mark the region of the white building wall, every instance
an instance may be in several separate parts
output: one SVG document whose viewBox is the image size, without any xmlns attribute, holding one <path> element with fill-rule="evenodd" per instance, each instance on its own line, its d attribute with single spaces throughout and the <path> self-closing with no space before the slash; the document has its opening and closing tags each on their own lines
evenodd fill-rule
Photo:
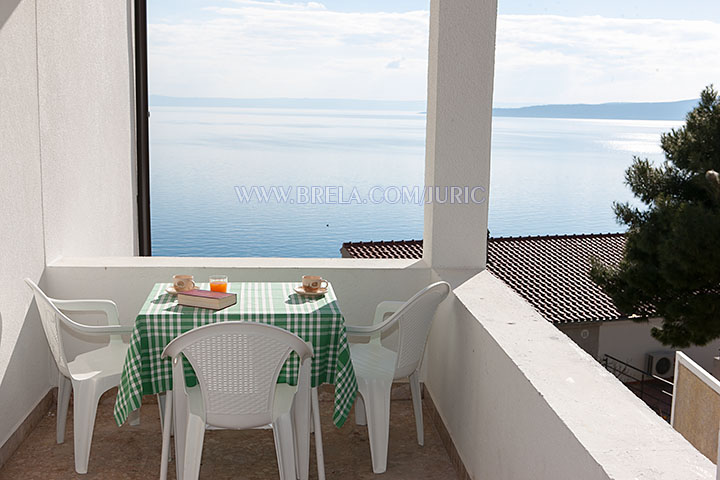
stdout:
<svg viewBox="0 0 720 480">
<path fill-rule="evenodd" d="M 134 254 L 133 135 L 132 79 L 130 63 L 130 13 L 127 1 L 51 0 L 2 0 L 0 4 L 0 378 L 0 446 L 4 443 L 54 383 L 54 369 L 30 291 L 23 281 L 26 276 L 40 283 L 47 260 L 63 255 L 130 255 Z"/>
<path fill-rule="evenodd" d="M 35 4 L 33 0 L 9 0 L 0 2 L 0 342 L 0 444 L 1 446 L 50 388 L 50 361 L 46 341 L 35 310 L 31 310 L 31 293 L 22 280 L 27 276 L 38 282 L 43 272 L 44 259 L 38 115 L 35 21 Z"/>
<path fill-rule="evenodd" d="M 599 337 L 598 359 L 602 360 L 603 356 L 607 354 L 641 369 L 646 367 L 647 353 L 658 351 L 674 351 L 675 349 L 663 345 L 651 336 L 652 326 L 661 327 L 661 319 L 653 319 L 645 323 L 637 323 L 629 320 L 605 322 L 601 325 Z M 707 371 L 713 371 L 713 357 L 718 356 L 720 349 L 720 338 L 703 347 L 697 346 L 681 350 Z"/>
<path fill-rule="evenodd" d="M 87 0 L 37 0 L 38 61 L 43 188 L 45 219 L 46 259 L 50 261 L 59 256 L 133 255 L 135 240 L 134 219 L 135 203 L 133 176 L 134 142 L 133 75 L 131 65 L 131 14 L 126 0 L 101 1 Z"/>
</svg>

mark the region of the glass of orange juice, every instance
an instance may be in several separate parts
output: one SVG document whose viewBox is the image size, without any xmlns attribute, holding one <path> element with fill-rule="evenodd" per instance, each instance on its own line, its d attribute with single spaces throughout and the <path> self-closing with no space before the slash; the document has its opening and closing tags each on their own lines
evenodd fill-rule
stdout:
<svg viewBox="0 0 720 480">
<path fill-rule="evenodd" d="M 226 293 L 228 286 L 228 277 L 224 275 L 214 275 L 209 277 L 209 283 L 211 291 L 220 292 Z"/>
</svg>

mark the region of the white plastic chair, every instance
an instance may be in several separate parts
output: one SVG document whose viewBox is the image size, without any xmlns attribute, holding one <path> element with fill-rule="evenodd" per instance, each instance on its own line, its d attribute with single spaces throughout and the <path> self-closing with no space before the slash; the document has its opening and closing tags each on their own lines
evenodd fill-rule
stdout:
<svg viewBox="0 0 720 480">
<path fill-rule="evenodd" d="M 313 348 L 296 335 L 275 326 L 251 322 L 222 322 L 196 328 L 176 338 L 165 347 L 162 357 L 172 357 L 173 393 L 166 399 L 160 479 L 166 478 L 172 413 L 175 409 L 175 438 L 178 479 L 198 479 L 205 430 L 206 426 L 233 429 L 259 428 L 269 424 L 273 427 L 280 478 L 284 480 L 296 480 L 295 439 L 291 412 L 296 395 L 301 395 L 308 412 L 302 417 L 309 423 L 310 375 Z M 297 386 L 276 383 L 280 372 L 292 351 L 300 357 L 300 365 Z M 195 371 L 198 383 L 195 387 L 186 387 L 182 355 Z"/>
<path fill-rule="evenodd" d="M 447 282 L 437 282 L 423 289 L 406 302 L 385 301 L 377 306 L 373 326 L 347 326 L 348 335 L 372 337 L 369 343 L 351 343 L 350 351 L 360 394 L 355 402 L 356 424 L 361 425 L 367 424 L 373 469 L 376 474 L 385 472 L 387 465 L 391 389 L 393 380 L 409 377 L 417 430 L 417 440 L 420 445 L 424 445 L 424 439 L 419 371 L 429 330 L 438 305 L 446 298 L 452 288 Z M 398 324 L 398 338 L 397 351 L 390 350 L 381 344 L 381 335 Z"/>
<path fill-rule="evenodd" d="M 56 436 L 57 443 L 63 443 L 70 393 L 74 391 L 74 449 L 75 471 L 80 474 L 87 473 L 96 412 L 99 399 L 103 393 L 119 384 L 128 344 L 123 342 L 121 334 L 132 332 L 133 326 L 120 326 L 117 305 L 109 300 L 65 300 L 51 299 L 31 280 L 26 278 L 25 282 L 30 286 L 33 292 L 50 349 L 58 367 L 57 429 Z M 68 361 L 64 349 L 60 327 L 61 323 L 75 332 L 85 334 L 110 336 L 109 343 L 105 346 L 76 356 L 74 360 Z M 108 326 L 94 326 L 77 323 L 65 315 L 62 311 L 103 312 L 107 318 Z"/>
</svg>

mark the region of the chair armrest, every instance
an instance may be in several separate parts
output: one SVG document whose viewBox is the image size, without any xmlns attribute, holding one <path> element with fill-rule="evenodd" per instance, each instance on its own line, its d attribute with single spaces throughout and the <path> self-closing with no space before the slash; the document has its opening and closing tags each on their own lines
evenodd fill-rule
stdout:
<svg viewBox="0 0 720 480">
<path fill-rule="evenodd" d="M 66 322 L 64 323 L 77 332 L 88 334 L 119 335 L 131 333 L 135 327 L 127 325 L 116 325 L 98 326 L 82 324 L 71 320 L 70 323 Z"/>
<path fill-rule="evenodd" d="M 78 312 L 100 312 L 104 313 L 107 319 L 108 325 L 86 325 L 70 319 L 70 322 L 65 321 L 64 323 L 74 330 L 84 334 L 120 335 L 133 332 L 134 326 L 130 325 L 121 325 L 119 322 L 119 315 L 117 306 L 112 300 L 64 300 L 52 299 L 53 304 L 59 309 L 63 311 Z"/>
<path fill-rule="evenodd" d="M 349 335 L 366 336 L 370 336 L 382 330 L 384 325 L 357 326 L 346 325 L 346 333 Z"/>
<path fill-rule="evenodd" d="M 389 327 L 396 322 L 397 318 L 394 314 L 387 318 L 383 318 L 389 313 L 395 313 L 407 302 L 395 301 L 384 301 L 377 306 L 373 325 L 365 326 L 358 326 L 350 325 L 345 327 L 348 335 L 370 336 L 381 332 Z"/>
<path fill-rule="evenodd" d="M 119 314 L 117 306 L 112 300 L 64 300 L 52 299 L 52 303 L 60 310 L 69 311 L 101 312 L 105 313 L 108 321 L 108 325 L 120 325 L 119 320 Z"/>
</svg>

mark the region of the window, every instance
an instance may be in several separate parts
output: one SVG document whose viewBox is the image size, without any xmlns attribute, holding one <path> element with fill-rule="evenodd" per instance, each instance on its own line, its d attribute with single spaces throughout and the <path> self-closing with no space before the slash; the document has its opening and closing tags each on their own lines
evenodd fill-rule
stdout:
<svg viewBox="0 0 720 480">
<path fill-rule="evenodd" d="M 255 0 L 174 2 L 167 0 L 147 0 L 147 17 L 143 18 L 144 0 L 138 0 L 138 22 L 147 28 L 146 59 L 138 53 L 138 83 L 145 82 L 149 119 L 138 118 L 139 144 L 145 139 L 146 177 L 140 174 L 141 225 L 148 229 L 144 243 L 157 256 L 338 257 L 343 241 L 421 238 L 423 225 L 425 126 L 429 2 L 425 1 L 368 2 L 327 1 L 323 3 Z M 143 48 L 142 32 L 137 29 L 139 49 Z M 142 79 L 144 60 L 148 80 Z"/>
</svg>

